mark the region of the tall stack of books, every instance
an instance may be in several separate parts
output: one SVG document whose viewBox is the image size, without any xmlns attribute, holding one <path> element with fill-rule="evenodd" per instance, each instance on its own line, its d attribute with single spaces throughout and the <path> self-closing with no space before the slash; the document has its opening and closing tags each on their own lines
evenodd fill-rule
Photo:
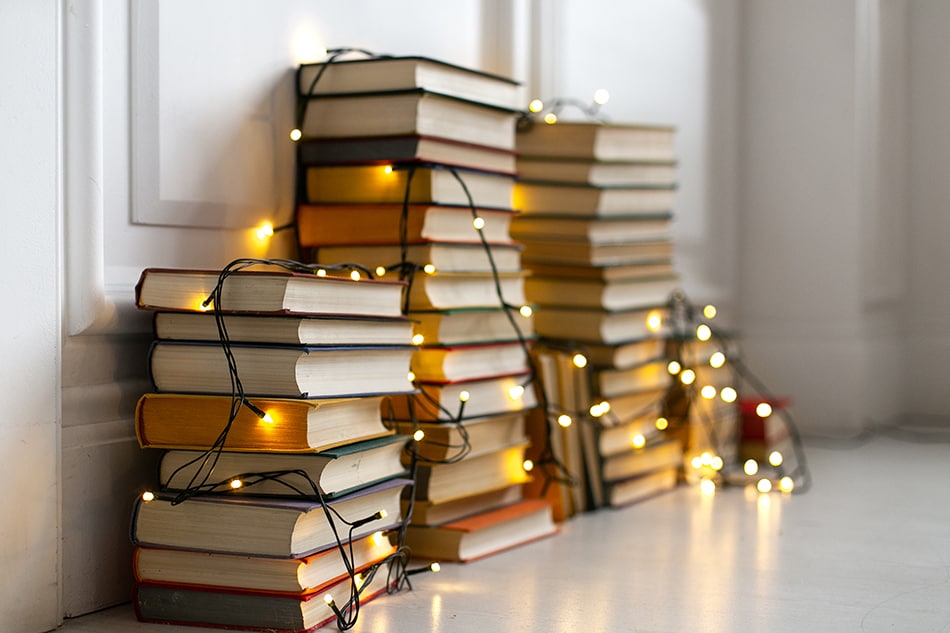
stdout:
<svg viewBox="0 0 950 633">
<path fill-rule="evenodd" d="M 402 308 L 413 324 L 417 350 L 410 363 L 418 393 L 389 399 L 383 417 L 402 433 L 423 435 L 413 446 L 418 460 L 414 493 L 405 499 L 405 511 L 412 516 L 405 538 L 415 557 L 468 561 L 554 532 L 549 505 L 524 498 L 525 412 L 535 406 L 527 348 L 534 335 L 532 321 L 517 310 L 525 303 L 521 252 L 510 236 L 514 179 L 514 133 L 520 89 L 510 80 L 422 57 L 363 59 L 301 66 L 297 76 L 303 119 L 298 153 L 299 197 L 297 224 L 300 245 L 312 262 L 329 267 L 354 263 L 383 278 L 402 278 L 409 282 Z"/>
<path fill-rule="evenodd" d="M 573 403 L 579 424 L 589 507 L 624 505 L 675 485 L 682 460 L 681 444 L 668 439 L 657 428 L 669 382 L 663 336 L 670 298 L 679 283 L 672 262 L 671 224 L 676 184 L 674 128 L 582 122 L 560 122 L 552 125 L 528 122 L 517 135 L 519 181 L 514 199 L 522 214 L 512 221 L 511 235 L 524 245 L 523 260 L 531 275 L 526 282 L 526 299 L 537 306 L 535 325 L 538 335 L 558 347 L 583 351 L 589 361 L 591 380 L 574 389 Z"/>
<path fill-rule="evenodd" d="M 288 631 L 310 630 L 339 617 L 324 598 L 329 595 L 345 620 L 355 593 L 363 603 L 388 589 L 386 561 L 395 554 L 396 531 L 403 524 L 400 498 L 410 484 L 400 457 L 408 439 L 384 426 L 380 413 L 383 397 L 410 391 L 411 324 L 401 314 L 402 283 L 316 276 L 277 268 L 235 271 L 218 285 L 220 272 L 153 268 L 144 271 L 136 288 L 137 306 L 154 312 L 155 339 L 147 359 L 155 390 L 138 400 L 135 429 L 142 447 L 160 453 L 158 492 L 145 494 L 136 504 L 132 521 L 136 610 L 140 620 Z"/>
</svg>

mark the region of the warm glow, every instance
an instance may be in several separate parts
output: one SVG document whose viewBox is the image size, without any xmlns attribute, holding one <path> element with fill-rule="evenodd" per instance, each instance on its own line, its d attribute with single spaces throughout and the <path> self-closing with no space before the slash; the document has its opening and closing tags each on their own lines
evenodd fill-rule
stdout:
<svg viewBox="0 0 950 633">
<path fill-rule="evenodd" d="M 374 544 L 379 545 L 383 543 L 385 536 L 383 532 L 377 531 L 372 534 L 370 538 Z"/>
<path fill-rule="evenodd" d="M 512 400 L 516 400 L 520 399 L 524 395 L 525 389 L 522 385 L 515 385 L 510 388 L 508 392 L 509 398 Z"/>
<path fill-rule="evenodd" d="M 717 308 L 711 304 L 707 304 L 703 309 L 703 313 L 704 317 L 708 319 L 712 319 L 716 317 L 718 312 Z"/>
<path fill-rule="evenodd" d="M 604 105 L 608 102 L 610 97 L 609 92 L 605 89 L 602 88 L 595 91 L 593 97 L 594 103 L 600 106 Z"/>
<path fill-rule="evenodd" d="M 147 503 L 153 501 L 155 498 L 155 494 L 151 491 L 146 491 L 142 493 L 141 497 L 142 501 Z"/>
<path fill-rule="evenodd" d="M 557 419 L 558 424 L 563 428 L 567 428 L 571 426 L 572 422 L 572 417 L 566 414 L 560 414 Z"/>
<path fill-rule="evenodd" d="M 737 399 L 738 395 L 735 389 L 727 386 L 722 388 L 720 392 L 720 397 L 724 402 L 729 403 L 734 403 Z"/>
<path fill-rule="evenodd" d="M 656 311 L 653 311 L 648 314 L 646 321 L 646 325 L 648 329 L 652 332 L 656 332 L 660 330 L 662 326 L 663 322 L 662 316 L 660 312 Z"/>
<path fill-rule="evenodd" d="M 466 390 L 464 390 L 460 392 L 459 396 L 459 400 L 462 402 L 467 402 L 470 398 L 470 394 L 471 393 Z"/>
<path fill-rule="evenodd" d="M 328 272 L 324 269 L 318 269 L 315 274 L 319 277 L 326 277 Z"/>
<path fill-rule="evenodd" d="M 709 361 L 709 365 L 714 368 L 721 368 L 725 364 L 726 360 L 725 355 L 721 352 L 717 351 L 710 356 Z"/>
<path fill-rule="evenodd" d="M 377 266 L 375 270 L 376 276 L 379 277 L 383 277 L 386 273 L 386 268 L 383 266 Z"/>
<path fill-rule="evenodd" d="M 694 456 L 691 460 L 691 464 L 692 468 L 697 470 L 702 468 L 703 464 L 701 456 Z"/>
<path fill-rule="evenodd" d="M 779 488 L 781 492 L 789 493 L 793 491 L 795 486 L 794 481 L 790 476 L 785 476 L 781 478 L 779 484 Z"/>
<path fill-rule="evenodd" d="M 706 399 L 714 399 L 717 395 L 717 390 L 715 386 L 711 385 L 706 385 L 701 388 L 700 393 L 701 396 Z"/>
<path fill-rule="evenodd" d="M 713 480 L 704 478 L 700 483 L 700 490 L 702 494 L 708 496 L 713 495 L 716 491 L 716 485 Z"/>
<path fill-rule="evenodd" d="M 434 274 L 436 272 L 436 268 L 434 264 L 429 263 L 423 266 L 423 272 L 430 275 Z"/>
<path fill-rule="evenodd" d="M 646 443 L 646 439 L 643 434 L 637 433 L 632 436 L 631 440 L 631 444 L 634 448 L 639 449 L 644 447 Z"/>
<path fill-rule="evenodd" d="M 748 476 L 753 476 L 758 473 L 758 462 L 754 459 L 747 459 L 743 466 L 744 473 Z"/>
<path fill-rule="evenodd" d="M 231 490 L 232 489 L 237 490 L 243 486 L 243 482 L 239 479 L 233 479 L 230 483 Z"/>
<path fill-rule="evenodd" d="M 778 451 L 773 451 L 769 454 L 768 459 L 769 463 L 774 467 L 778 467 L 783 463 L 784 459 L 782 453 Z"/>
<path fill-rule="evenodd" d="M 552 112 L 550 112 L 544 115 L 543 119 L 546 124 L 552 125 L 556 123 L 558 119 L 557 115 Z"/>
<path fill-rule="evenodd" d="M 268 424 L 273 424 L 274 420 L 270 413 L 266 412 L 264 412 L 263 416 L 260 417 L 261 421 Z"/>
<path fill-rule="evenodd" d="M 589 412 L 592 417 L 598 418 L 603 416 L 607 414 L 610 410 L 610 404 L 606 401 L 602 401 L 599 403 L 595 404 L 590 407 Z"/>
<path fill-rule="evenodd" d="M 429 567 L 430 571 L 435 573 L 440 572 L 441 568 L 440 563 L 436 562 L 432 562 Z"/>
<path fill-rule="evenodd" d="M 417 333 L 412 336 L 411 341 L 412 344 L 417 346 L 422 345 L 425 339 L 424 335 L 420 333 Z"/>
<path fill-rule="evenodd" d="M 712 334 L 711 328 L 705 324 L 700 324 L 696 329 L 696 336 L 698 340 L 703 341 L 707 341 L 711 338 Z"/>
<path fill-rule="evenodd" d="M 724 461 L 722 457 L 718 455 L 713 455 L 710 460 L 709 465 L 713 470 L 717 471 L 721 471 L 724 466 Z"/>
<path fill-rule="evenodd" d="M 315 27 L 307 21 L 302 21 L 296 25 L 291 36 L 291 43 L 294 65 L 319 62 L 325 58 L 328 53 L 326 49 L 319 44 L 320 40 Z"/>
<path fill-rule="evenodd" d="M 524 305 L 520 307 L 519 312 L 522 316 L 526 318 L 531 317 L 533 313 L 533 309 L 529 305 Z"/>
<path fill-rule="evenodd" d="M 756 407 L 756 414 L 760 417 L 765 418 L 770 416 L 773 411 L 772 407 L 769 403 L 765 402 L 760 402 Z"/>
<path fill-rule="evenodd" d="M 300 129 L 295 128 L 290 131 L 289 136 L 290 139 L 295 142 L 299 141 L 302 137 L 302 133 Z"/>
<path fill-rule="evenodd" d="M 580 353 L 576 353 L 572 358 L 572 362 L 575 367 L 579 368 L 583 368 L 587 366 L 588 360 L 585 355 Z"/>
<path fill-rule="evenodd" d="M 380 509 L 378 513 L 377 514 L 379 519 L 386 519 L 388 516 L 388 511 L 384 509 Z"/>
<path fill-rule="evenodd" d="M 416 378 L 416 376 L 414 372 L 410 371 L 407 374 L 407 378 L 409 382 L 414 382 Z"/>
<path fill-rule="evenodd" d="M 533 113 L 539 113 L 544 109 L 544 105 L 542 99 L 535 99 L 531 100 L 528 106 L 528 110 Z"/>
<path fill-rule="evenodd" d="M 669 425 L 668 419 L 664 417 L 658 417 L 656 420 L 655 425 L 658 430 L 662 431 L 667 429 Z"/>
<path fill-rule="evenodd" d="M 532 460 L 528 459 L 525 459 L 522 465 L 524 470 L 524 471 L 529 472 L 534 469 L 534 464 Z"/>
<path fill-rule="evenodd" d="M 476 230 L 482 230 L 485 225 L 485 220 L 480 217 L 475 217 L 472 222 L 473 226 Z"/>
<path fill-rule="evenodd" d="M 417 429 L 412 436 L 414 441 L 419 442 L 423 440 L 425 436 L 425 432 L 421 429 Z"/>
<path fill-rule="evenodd" d="M 680 377 L 682 384 L 686 385 L 690 385 L 696 380 L 696 375 L 694 371 L 690 369 L 686 369 L 681 372 Z"/>
<path fill-rule="evenodd" d="M 359 281 L 361 277 L 361 273 L 357 270 L 353 270 L 350 274 L 350 278 L 354 281 Z"/>
<path fill-rule="evenodd" d="M 197 310 L 201 312 L 205 312 L 213 310 L 214 306 L 214 302 L 205 297 L 202 297 L 197 300 Z"/>
<path fill-rule="evenodd" d="M 772 481 L 763 478 L 758 481 L 756 486 L 757 490 L 761 493 L 767 493 L 771 491 L 772 487 Z"/>
<path fill-rule="evenodd" d="M 334 599 L 330 593 L 328 593 L 324 595 L 324 600 L 327 605 L 334 605 L 335 603 Z"/>
<path fill-rule="evenodd" d="M 682 369 L 682 365 L 676 360 L 671 360 L 667 366 L 667 370 L 669 374 L 674 375 L 679 374 Z"/>
<path fill-rule="evenodd" d="M 384 174 L 389 175 L 393 173 L 393 166 L 391 165 L 387 165 L 383 167 L 383 170 Z"/>
</svg>

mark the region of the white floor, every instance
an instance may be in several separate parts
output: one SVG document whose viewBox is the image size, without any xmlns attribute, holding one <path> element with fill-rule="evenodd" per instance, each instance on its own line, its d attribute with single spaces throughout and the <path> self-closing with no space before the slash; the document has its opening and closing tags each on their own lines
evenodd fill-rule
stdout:
<svg viewBox="0 0 950 633">
<path fill-rule="evenodd" d="M 723 489 L 706 498 L 696 488 L 686 488 L 626 509 L 584 515 L 566 522 L 560 535 L 468 565 L 445 565 L 441 573 L 414 576 L 414 591 L 380 598 L 364 607 L 354 632 L 538 632 L 743 633 L 950 632 L 950 432 L 908 435 L 890 432 L 855 443 L 809 443 L 807 452 L 815 486 L 805 494 L 761 496 L 738 488 Z M 142 632 L 172 633 L 214 630 L 137 623 L 127 605 L 67 622 L 60 630 L 66 633 Z"/>
</svg>

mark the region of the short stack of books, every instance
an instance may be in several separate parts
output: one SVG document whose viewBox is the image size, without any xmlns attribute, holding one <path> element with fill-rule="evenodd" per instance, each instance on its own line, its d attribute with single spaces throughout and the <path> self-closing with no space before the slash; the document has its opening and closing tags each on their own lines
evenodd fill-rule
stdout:
<svg viewBox="0 0 950 633">
<path fill-rule="evenodd" d="M 157 492 L 144 495 L 135 505 L 131 529 L 134 544 L 135 608 L 140 620 L 240 628 L 295 631 L 311 630 L 339 617 L 324 597 L 330 596 L 345 619 L 355 593 L 363 603 L 388 589 L 386 561 L 395 554 L 402 518 L 401 495 L 410 485 L 401 457 L 408 439 L 384 426 L 380 411 L 383 397 L 410 392 L 411 323 L 400 313 L 403 283 L 328 277 L 270 267 L 233 272 L 219 284 L 220 271 L 146 268 L 136 288 L 137 306 L 154 312 L 155 340 L 147 358 L 155 392 L 142 395 L 136 409 L 136 432 L 142 447 L 160 452 Z"/>
<path fill-rule="evenodd" d="M 355 264 L 383 278 L 401 278 L 409 282 L 402 308 L 413 324 L 417 350 L 410 363 L 418 393 L 388 399 L 383 416 L 398 432 L 423 436 L 413 446 L 418 459 L 414 493 L 405 499 L 405 512 L 411 516 L 405 539 L 415 557 L 468 561 L 554 532 L 549 505 L 524 498 L 525 412 L 535 406 L 527 346 L 533 338 L 532 320 L 517 310 L 525 303 L 521 251 L 510 235 L 514 181 L 514 133 L 520 90 L 512 80 L 422 57 L 349 60 L 302 66 L 298 73 L 298 93 L 304 117 L 298 151 L 299 197 L 297 224 L 300 246 L 310 260 L 325 267 Z"/>
<path fill-rule="evenodd" d="M 671 225 L 676 185 L 674 128 L 584 122 L 526 123 L 517 135 L 519 180 L 514 201 L 521 214 L 512 220 L 511 235 L 524 245 L 523 262 L 530 275 L 526 282 L 526 299 L 536 306 L 535 325 L 538 336 L 558 347 L 582 351 L 588 360 L 591 380 L 575 390 L 574 402 L 579 424 L 589 507 L 626 504 L 675 485 L 682 460 L 682 446 L 657 429 L 669 384 L 663 339 L 670 300 L 680 281 L 673 267 Z"/>
</svg>

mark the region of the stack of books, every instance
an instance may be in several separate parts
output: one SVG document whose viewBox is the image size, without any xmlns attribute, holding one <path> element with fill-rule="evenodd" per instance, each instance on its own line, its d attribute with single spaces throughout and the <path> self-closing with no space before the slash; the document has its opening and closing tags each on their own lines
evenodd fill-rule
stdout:
<svg viewBox="0 0 950 633">
<path fill-rule="evenodd" d="M 410 363 L 418 393 L 389 399 L 383 409 L 388 425 L 402 433 L 422 436 L 413 446 L 417 461 L 414 492 L 403 500 L 410 519 L 405 541 L 415 557 L 468 561 L 555 532 L 550 505 L 523 497 L 522 485 L 529 479 L 523 466 L 527 443 L 524 414 L 535 405 L 528 345 L 534 336 L 532 320 L 518 311 L 525 302 L 521 250 L 510 236 L 515 167 L 514 134 L 520 91 L 516 81 L 422 57 L 364 59 L 302 66 L 298 73 L 298 91 L 304 113 L 298 152 L 299 196 L 297 223 L 300 246 L 310 261 L 324 266 L 358 265 L 383 278 L 402 278 L 408 282 L 402 309 L 413 324 L 416 350 Z"/>
<path fill-rule="evenodd" d="M 522 213 L 512 221 L 511 235 L 524 245 L 523 263 L 531 275 L 526 282 L 526 300 L 536 305 L 535 325 L 538 336 L 557 347 L 582 351 L 588 360 L 591 380 L 580 382 L 564 406 L 575 410 L 585 468 L 571 473 L 585 481 L 588 507 L 626 504 L 675 485 L 682 460 L 681 445 L 657 430 L 670 380 L 663 339 L 670 300 L 680 281 L 673 267 L 671 225 L 676 185 L 674 128 L 581 122 L 561 122 L 551 125 L 538 122 L 522 126 L 517 136 L 519 182 L 516 187 L 515 203 Z"/>
<path fill-rule="evenodd" d="M 135 503 L 131 532 L 134 543 L 135 606 L 140 620 L 301 632 L 338 618 L 324 597 L 329 595 L 345 619 L 355 594 L 363 603 L 388 589 L 386 562 L 395 554 L 402 519 L 401 495 L 411 485 L 401 458 L 408 440 L 385 426 L 380 412 L 384 397 L 410 391 L 411 324 L 401 313 L 402 283 L 319 276 L 276 268 L 234 271 L 219 285 L 220 271 L 151 268 L 143 271 L 135 293 L 138 307 L 154 312 L 155 339 L 147 357 L 155 391 L 141 396 L 136 409 L 136 430 L 141 446 L 158 454 L 158 487 Z"/>
</svg>

